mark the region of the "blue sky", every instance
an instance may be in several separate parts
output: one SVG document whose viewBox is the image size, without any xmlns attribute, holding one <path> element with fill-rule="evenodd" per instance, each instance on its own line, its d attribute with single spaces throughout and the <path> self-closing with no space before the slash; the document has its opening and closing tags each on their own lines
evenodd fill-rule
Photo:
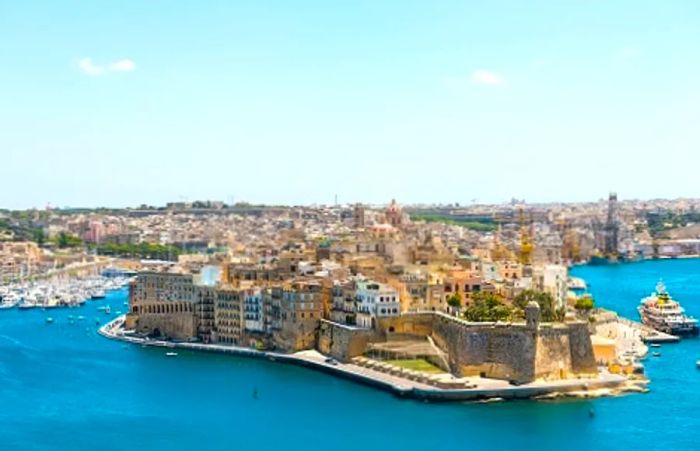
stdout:
<svg viewBox="0 0 700 451">
<path fill-rule="evenodd" d="M 151 1 L 0 2 L 0 207 L 80 206 L 162 204 L 170 200 L 214 199 L 271 203 L 331 203 L 336 193 L 340 202 L 384 202 L 395 196 L 400 202 L 499 202 L 515 197 L 533 201 L 595 200 L 616 189 L 622 198 L 700 197 L 700 184 L 696 183 L 700 157 L 700 3 L 696 1 L 614 1 L 610 0 L 550 1 Z"/>
</svg>

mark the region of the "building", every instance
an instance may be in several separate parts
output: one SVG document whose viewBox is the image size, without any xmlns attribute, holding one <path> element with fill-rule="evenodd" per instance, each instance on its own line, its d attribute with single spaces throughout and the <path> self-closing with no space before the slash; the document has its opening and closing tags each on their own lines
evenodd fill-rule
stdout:
<svg viewBox="0 0 700 451">
<path fill-rule="evenodd" d="M 566 267 L 562 265 L 545 265 L 538 273 L 538 288 L 542 291 L 550 294 L 555 301 L 557 308 L 565 307 L 568 288 L 568 271 Z"/>
<path fill-rule="evenodd" d="M 244 328 L 246 332 L 261 333 L 265 331 L 264 310 L 262 290 L 260 287 L 255 287 L 243 290 L 243 302 Z"/>
<path fill-rule="evenodd" d="M 272 334 L 275 346 L 286 351 L 296 351 L 314 348 L 316 337 L 316 332 L 323 314 L 323 288 L 320 282 L 313 280 L 293 280 L 276 289 L 271 290 L 273 308 L 276 312 L 276 331 Z"/>
<path fill-rule="evenodd" d="M 160 272 L 153 272 L 149 271 L 140 273 L 130 288 L 130 306 L 127 318 L 127 327 L 143 334 L 160 337 L 168 337 L 176 339 L 189 339 L 197 336 L 197 328 L 195 287 L 192 274 Z"/>
<path fill-rule="evenodd" d="M 348 325 L 356 325 L 355 288 L 354 282 L 350 281 L 336 281 L 331 290 L 332 302 L 330 314 L 330 319 L 335 322 Z"/>
<path fill-rule="evenodd" d="M 378 318 L 397 316 L 400 314 L 400 302 L 398 290 L 388 285 L 369 280 L 357 281 L 355 297 L 357 304 L 357 325 L 364 328 L 374 328 Z"/>
<path fill-rule="evenodd" d="M 215 342 L 223 344 L 240 345 L 243 341 L 243 332 L 245 321 L 243 317 L 244 307 L 244 292 L 231 286 L 222 286 L 215 290 L 216 302 L 214 312 L 214 332 L 213 337 Z"/>
</svg>

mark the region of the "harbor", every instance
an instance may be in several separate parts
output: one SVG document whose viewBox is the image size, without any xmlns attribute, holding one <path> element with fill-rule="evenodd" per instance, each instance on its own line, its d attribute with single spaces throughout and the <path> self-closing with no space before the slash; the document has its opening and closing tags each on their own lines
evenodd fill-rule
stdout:
<svg viewBox="0 0 700 451">
<path fill-rule="evenodd" d="M 47 309 L 77 307 L 84 305 L 87 301 L 104 298 L 107 292 L 121 289 L 127 286 L 130 279 L 124 276 L 106 277 L 102 275 L 94 275 L 86 277 L 58 277 L 47 279 L 11 283 L 0 286 L 0 310 L 13 308 L 24 309 Z"/>
</svg>

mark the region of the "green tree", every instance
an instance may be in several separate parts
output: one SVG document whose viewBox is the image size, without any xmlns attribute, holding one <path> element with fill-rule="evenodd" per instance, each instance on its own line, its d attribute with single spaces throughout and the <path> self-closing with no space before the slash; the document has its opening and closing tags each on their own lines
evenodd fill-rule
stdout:
<svg viewBox="0 0 700 451">
<path fill-rule="evenodd" d="M 460 293 L 454 293 L 448 296 L 446 301 L 449 306 L 454 308 L 458 308 L 462 306 L 462 297 Z"/>
<path fill-rule="evenodd" d="M 68 234 L 64 232 L 60 232 L 58 236 L 54 239 L 54 243 L 60 248 L 78 247 L 82 245 L 82 241 L 77 237 L 73 235 Z"/>
<path fill-rule="evenodd" d="M 516 317 L 516 310 L 505 304 L 500 296 L 493 293 L 485 292 L 479 292 L 472 295 L 472 301 L 467 307 L 464 312 L 464 316 L 468 321 L 481 322 L 488 322 L 512 320 Z"/>
<path fill-rule="evenodd" d="M 31 237 L 32 241 L 36 242 L 39 246 L 42 246 L 46 241 L 46 237 L 43 228 L 35 228 L 37 229 L 33 229 L 31 233 Z"/>
<path fill-rule="evenodd" d="M 592 297 L 590 296 L 582 296 L 576 300 L 575 306 L 574 306 L 576 310 L 581 311 L 589 311 L 593 309 L 594 307 L 594 301 Z"/>
<path fill-rule="evenodd" d="M 529 289 L 523 291 L 516 296 L 513 301 L 513 305 L 520 310 L 523 311 L 529 302 L 534 301 L 539 305 L 541 314 L 542 321 L 547 322 L 552 322 L 561 321 L 563 318 L 565 313 L 563 309 L 557 309 L 553 297 L 548 293 Z"/>
</svg>

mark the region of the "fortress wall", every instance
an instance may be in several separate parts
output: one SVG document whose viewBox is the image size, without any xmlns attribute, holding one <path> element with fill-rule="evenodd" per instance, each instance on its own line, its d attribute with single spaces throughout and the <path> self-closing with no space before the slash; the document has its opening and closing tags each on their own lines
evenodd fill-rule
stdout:
<svg viewBox="0 0 700 451">
<path fill-rule="evenodd" d="M 535 332 L 519 325 L 475 325 L 458 322 L 444 317 L 437 317 L 433 337 L 435 341 L 440 343 L 449 354 L 450 365 L 454 374 L 462 376 L 475 376 L 482 375 L 486 377 L 522 382 L 533 380 L 534 374 L 534 360 L 536 345 Z"/>
<path fill-rule="evenodd" d="M 570 350 L 569 329 L 566 325 L 547 325 L 539 327 L 537 341 L 537 349 L 535 361 L 535 378 L 558 379 L 567 377 L 572 371 L 572 362 Z"/>
<path fill-rule="evenodd" d="M 598 372 L 586 323 L 576 322 L 561 324 L 540 324 L 536 327 L 529 327 L 524 324 L 470 323 L 443 314 L 420 313 L 402 315 L 398 317 L 381 319 L 377 324 L 382 336 L 389 336 L 393 334 L 412 335 L 419 337 L 431 337 L 437 346 L 449 354 L 450 369 L 454 374 L 463 376 L 478 375 L 521 383 L 531 381 L 537 378 L 557 379 L 569 377 L 576 374 L 588 374 Z M 361 355 L 362 341 L 355 341 L 352 355 Z M 375 336 L 363 342 L 364 346 L 381 338 Z"/>
<path fill-rule="evenodd" d="M 191 338 L 197 336 L 196 323 L 196 317 L 191 313 L 182 312 L 184 313 L 153 314 L 140 314 L 136 322 L 135 327 L 137 332 L 142 333 L 151 334 L 158 330 L 161 336 L 167 337 L 178 340 L 186 340 Z"/>
<path fill-rule="evenodd" d="M 592 374 L 598 372 L 587 323 L 577 322 L 567 324 L 569 331 L 569 338 L 572 372 L 578 374 Z"/>
<path fill-rule="evenodd" d="M 323 353 L 331 356 L 342 362 L 350 361 L 354 357 L 362 355 L 367 349 L 369 343 L 379 341 L 383 341 L 383 336 L 378 332 L 374 330 L 353 328 L 329 321 L 322 320 L 320 325 L 317 346 L 318 350 Z"/>
</svg>

